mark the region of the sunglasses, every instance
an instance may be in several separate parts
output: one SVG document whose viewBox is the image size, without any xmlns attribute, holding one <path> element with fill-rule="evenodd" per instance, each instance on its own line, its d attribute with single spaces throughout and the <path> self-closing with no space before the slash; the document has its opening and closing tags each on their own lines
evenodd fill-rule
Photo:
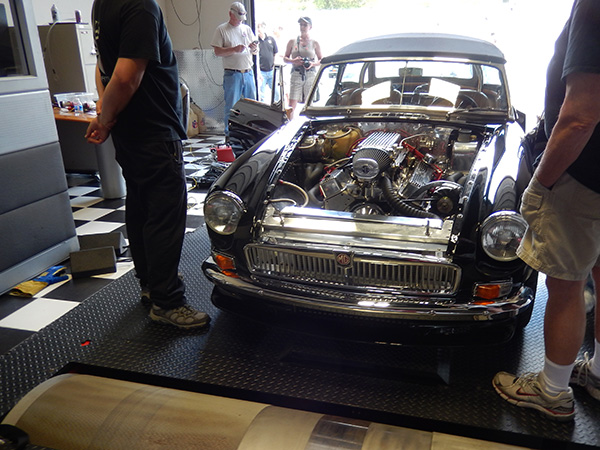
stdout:
<svg viewBox="0 0 600 450">
<path fill-rule="evenodd" d="M 230 10 L 240 16 L 242 16 L 246 15 L 246 12 L 240 12 L 234 9 L 232 9 Z"/>
</svg>

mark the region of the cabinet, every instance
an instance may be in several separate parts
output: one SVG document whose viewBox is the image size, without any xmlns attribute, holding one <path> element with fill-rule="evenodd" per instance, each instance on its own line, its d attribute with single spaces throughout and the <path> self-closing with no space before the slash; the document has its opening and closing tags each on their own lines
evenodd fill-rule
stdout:
<svg viewBox="0 0 600 450">
<path fill-rule="evenodd" d="M 79 249 L 59 143 L 42 60 L 42 54 L 34 17 L 32 0 L 16 0 L 0 3 L 0 36 L 10 37 L 1 42 L 3 60 L 0 78 L 0 295 L 25 280 L 31 279 L 50 267 L 66 260 L 70 253 Z"/>
<path fill-rule="evenodd" d="M 58 22 L 53 24 L 40 26 L 38 28 L 50 93 L 54 94 L 67 92 L 90 92 L 95 94 L 97 100 L 97 92 L 95 84 L 96 50 L 94 46 L 93 31 L 90 24 L 69 22 Z"/>
</svg>

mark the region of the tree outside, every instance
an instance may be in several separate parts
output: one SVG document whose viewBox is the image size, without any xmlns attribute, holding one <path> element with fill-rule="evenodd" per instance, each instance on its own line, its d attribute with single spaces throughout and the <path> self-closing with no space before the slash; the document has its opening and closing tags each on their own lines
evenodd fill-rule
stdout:
<svg viewBox="0 0 600 450">
<path fill-rule="evenodd" d="M 370 0 L 313 0 L 313 4 L 317 9 L 326 10 L 348 9 L 353 8 L 359 8 L 365 6 Z"/>
</svg>

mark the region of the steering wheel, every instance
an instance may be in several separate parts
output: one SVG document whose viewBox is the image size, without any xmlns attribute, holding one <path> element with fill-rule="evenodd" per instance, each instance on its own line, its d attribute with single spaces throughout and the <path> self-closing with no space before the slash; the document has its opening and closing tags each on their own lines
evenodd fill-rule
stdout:
<svg viewBox="0 0 600 450">
<path fill-rule="evenodd" d="M 456 102 L 456 108 L 462 109 L 466 109 L 475 108 L 479 106 L 475 100 L 468 95 L 464 94 L 459 94 L 459 95 Z"/>
</svg>

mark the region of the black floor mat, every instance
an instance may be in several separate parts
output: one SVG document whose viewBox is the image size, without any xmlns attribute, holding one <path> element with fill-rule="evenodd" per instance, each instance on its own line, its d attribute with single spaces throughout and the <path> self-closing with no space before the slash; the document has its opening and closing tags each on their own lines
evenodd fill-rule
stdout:
<svg viewBox="0 0 600 450">
<path fill-rule="evenodd" d="M 0 415 L 7 413 L 23 394 L 61 370 L 80 370 L 105 375 L 324 413 L 535 448 L 584 448 L 600 446 L 600 404 L 581 389 L 575 389 L 577 416 L 573 423 L 563 424 L 550 421 L 536 412 L 511 406 L 497 395 L 491 385 L 492 376 L 499 370 L 521 373 L 540 370 L 544 360 L 542 330 L 546 291 L 541 283 L 532 320 L 523 333 L 507 344 L 460 347 L 420 347 L 409 345 L 370 344 L 316 337 L 246 320 L 218 310 L 210 303 L 211 286 L 201 273 L 200 264 L 210 250 L 205 228 L 186 235 L 181 269 L 186 282 L 189 303 L 210 313 L 213 319 L 210 328 L 204 331 L 184 331 L 150 321 L 139 299 L 139 288 L 133 273 L 129 273 L 109 285 L 64 316 L 0 358 Z M 590 316 L 585 350 L 594 350 Z"/>
</svg>

